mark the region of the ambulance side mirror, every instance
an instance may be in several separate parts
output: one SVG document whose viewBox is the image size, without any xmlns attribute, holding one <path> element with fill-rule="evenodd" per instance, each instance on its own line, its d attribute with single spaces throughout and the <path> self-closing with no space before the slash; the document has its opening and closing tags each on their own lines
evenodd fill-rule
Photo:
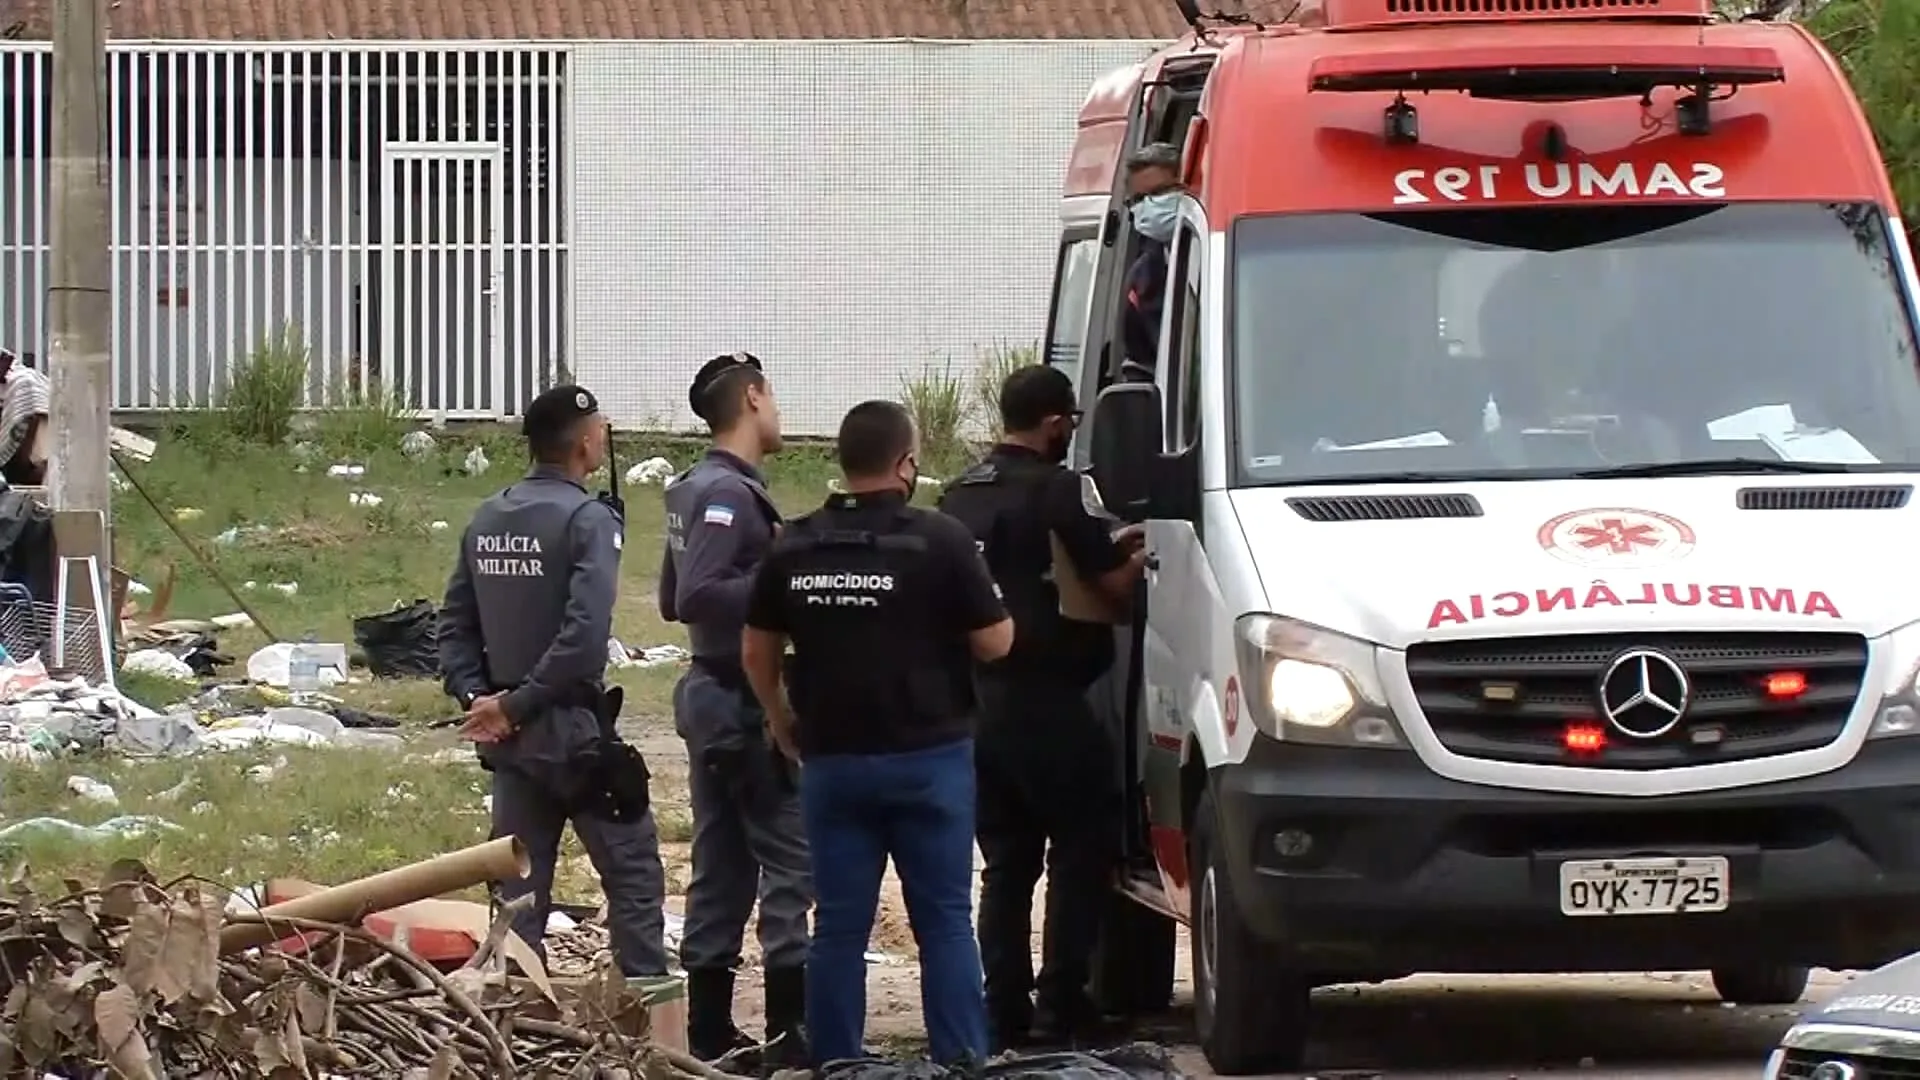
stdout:
<svg viewBox="0 0 1920 1080">
<path fill-rule="evenodd" d="M 1147 518 L 1152 492 L 1152 477 L 1157 473 L 1163 445 L 1161 396 L 1158 387 L 1150 383 L 1120 383 L 1101 391 L 1086 426 L 1090 449 L 1089 470 L 1107 510 L 1125 522 L 1137 522 Z"/>
</svg>

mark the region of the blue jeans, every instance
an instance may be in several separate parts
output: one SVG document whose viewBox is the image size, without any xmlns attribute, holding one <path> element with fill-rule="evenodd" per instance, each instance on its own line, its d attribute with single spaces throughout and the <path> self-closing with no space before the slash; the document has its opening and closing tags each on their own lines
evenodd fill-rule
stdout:
<svg viewBox="0 0 1920 1080">
<path fill-rule="evenodd" d="M 936 1063 L 986 1060 L 987 1035 L 980 960 L 972 924 L 972 881 L 975 817 L 975 782 L 971 739 L 923 750 L 895 755 L 835 755 L 807 757 L 802 771 L 801 794 L 804 825 L 809 838 L 817 907 L 806 989 L 807 1028 L 814 1058 L 819 1063 L 861 1056 L 866 1010 L 866 954 L 887 859 L 891 856 L 900 880 L 922 970 L 923 1013 Z"/>
</svg>

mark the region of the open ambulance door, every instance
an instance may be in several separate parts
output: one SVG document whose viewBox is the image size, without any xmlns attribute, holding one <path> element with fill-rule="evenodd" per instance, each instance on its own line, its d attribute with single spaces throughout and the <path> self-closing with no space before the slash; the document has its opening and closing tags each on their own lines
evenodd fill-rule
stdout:
<svg viewBox="0 0 1920 1080">
<path fill-rule="evenodd" d="M 1160 1012 L 1170 1005 L 1175 973 L 1176 918 L 1184 917 L 1183 898 L 1172 894 L 1149 829 L 1147 770 L 1149 743 L 1143 663 L 1146 628 L 1154 606 L 1146 581 L 1136 591 L 1133 620 L 1116 629 L 1116 664 L 1090 692 L 1096 713 L 1106 719 L 1115 733 L 1116 767 L 1124 796 L 1120 843 L 1123 860 L 1112 906 L 1104 914 L 1100 946 L 1095 956 L 1092 991 L 1103 1010 L 1124 1015 Z M 1100 394 L 1114 384 L 1119 370 L 1127 271 L 1142 250 L 1126 212 L 1124 159 L 1143 144 L 1164 141 L 1183 146 L 1215 58 L 1210 50 L 1156 57 L 1144 71 L 1128 121 L 1128 132 L 1113 171 L 1113 184 L 1100 225 L 1077 383 L 1083 409 L 1093 416 Z M 1124 475 L 1144 480 L 1147 462 L 1159 459 L 1164 448 L 1160 416 L 1139 424 L 1116 415 L 1118 429 L 1099 441 L 1126 446 L 1123 465 L 1109 459 L 1107 470 L 1117 490 Z M 1077 438 L 1072 461 L 1091 479 L 1090 491 L 1100 491 L 1102 467 L 1095 462 L 1094 438 Z M 1130 524 L 1146 520 L 1146 506 L 1136 498 L 1104 499 L 1106 509 Z M 1160 398 L 1160 388 L 1142 384 L 1121 391 Z M 1173 310 L 1174 285 L 1170 283 L 1168 309 Z"/>
</svg>

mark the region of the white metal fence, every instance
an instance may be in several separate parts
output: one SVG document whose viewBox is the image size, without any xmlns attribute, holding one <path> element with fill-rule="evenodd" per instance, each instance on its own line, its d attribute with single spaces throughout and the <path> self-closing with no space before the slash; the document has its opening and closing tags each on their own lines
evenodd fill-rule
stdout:
<svg viewBox="0 0 1920 1080">
<path fill-rule="evenodd" d="M 566 50 L 561 48 L 466 44 L 246 46 L 194 43 L 113 45 L 107 75 L 111 116 L 115 317 L 115 406 L 123 409 L 186 408 L 208 404 L 236 362 L 285 326 L 295 326 L 311 351 L 309 405 L 376 382 L 418 411 L 456 417 L 512 414 L 566 362 L 567 207 L 564 192 Z M 0 55 L 0 343 L 26 353 L 44 354 L 51 56 L 44 43 L 7 43 Z"/>
</svg>

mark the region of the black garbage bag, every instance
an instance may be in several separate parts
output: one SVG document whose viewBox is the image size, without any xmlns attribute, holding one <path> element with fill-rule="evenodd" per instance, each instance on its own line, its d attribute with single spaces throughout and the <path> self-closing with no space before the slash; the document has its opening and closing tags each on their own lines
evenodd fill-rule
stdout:
<svg viewBox="0 0 1920 1080">
<path fill-rule="evenodd" d="M 1134 1043 L 1106 1050 L 1083 1052 L 1062 1052 L 1000 1057 L 978 1068 L 965 1070 L 940 1066 L 928 1061 L 898 1062 L 874 1057 L 828 1063 L 814 1073 L 819 1080 L 962 1080 L 973 1076 L 991 1080 L 1179 1080 L 1183 1077 L 1166 1048 L 1148 1043 Z"/>
<path fill-rule="evenodd" d="M 440 675 L 437 640 L 437 613 L 433 603 L 421 598 L 408 606 L 399 606 L 387 613 L 358 617 L 353 620 L 353 639 L 365 656 L 368 668 L 374 676 L 385 678 L 414 677 L 436 678 Z"/>
</svg>

